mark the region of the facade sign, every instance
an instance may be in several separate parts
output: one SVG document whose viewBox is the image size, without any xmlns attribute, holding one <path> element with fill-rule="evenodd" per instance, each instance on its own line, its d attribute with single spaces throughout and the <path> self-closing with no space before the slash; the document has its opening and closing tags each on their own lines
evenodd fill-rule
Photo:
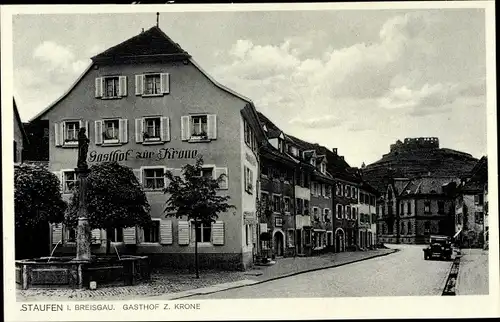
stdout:
<svg viewBox="0 0 500 322">
<path fill-rule="evenodd" d="M 168 160 L 177 159 L 195 159 L 198 154 L 198 150 L 177 150 L 173 148 L 162 148 L 156 151 L 145 150 L 143 151 L 136 151 L 132 149 L 124 150 L 117 149 L 107 153 L 97 152 L 99 151 L 94 150 L 90 152 L 88 158 L 88 162 L 96 162 L 119 161 L 127 161 L 133 159 L 152 159 L 158 161 L 168 159 Z"/>
<path fill-rule="evenodd" d="M 256 166 L 257 166 L 257 163 L 254 157 L 247 153 L 245 153 L 245 158 L 251 165 Z"/>
</svg>

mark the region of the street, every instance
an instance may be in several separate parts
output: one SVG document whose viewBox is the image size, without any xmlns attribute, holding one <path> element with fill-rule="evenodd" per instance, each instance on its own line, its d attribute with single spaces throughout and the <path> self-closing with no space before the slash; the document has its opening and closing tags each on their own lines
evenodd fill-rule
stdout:
<svg viewBox="0 0 500 322">
<path fill-rule="evenodd" d="M 393 296 L 414 296 L 441 295 L 442 289 L 451 265 L 451 261 L 423 260 L 423 245 L 390 245 L 391 248 L 398 248 L 400 251 L 390 255 L 367 260 L 334 268 L 316 271 L 255 285 L 199 296 L 188 297 L 191 299 L 228 299 L 241 298 L 245 299 L 268 298 L 332 297 Z"/>
</svg>

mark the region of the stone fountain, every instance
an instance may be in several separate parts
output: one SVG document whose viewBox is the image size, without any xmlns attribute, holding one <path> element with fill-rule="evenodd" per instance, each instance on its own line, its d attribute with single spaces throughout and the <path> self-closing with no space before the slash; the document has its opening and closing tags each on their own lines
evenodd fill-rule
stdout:
<svg viewBox="0 0 500 322">
<path fill-rule="evenodd" d="M 53 288 L 57 287 L 76 288 L 87 288 L 92 281 L 99 284 L 132 285 L 143 280 L 150 280 L 150 264 L 147 256 L 117 255 L 117 257 L 101 257 L 91 256 L 90 245 L 91 235 L 88 221 L 87 200 L 87 182 L 90 171 L 86 161 L 87 157 L 89 141 L 87 137 L 85 128 L 80 128 L 78 136 L 78 156 L 76 172 L 78 176 L 79 188 L 78 222 L 76 244 L 76 257 L 53 257 L 54 248 L 50 257 L 21 260 L 16 260 L 16 283 L 18 288 L 24 289 L 33 288 Z"/>
</svg>

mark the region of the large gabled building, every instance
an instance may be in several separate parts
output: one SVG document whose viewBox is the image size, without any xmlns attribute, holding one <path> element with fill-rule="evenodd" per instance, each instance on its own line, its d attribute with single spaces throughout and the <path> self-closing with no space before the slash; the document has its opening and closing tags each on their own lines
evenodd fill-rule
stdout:
<svg viewBox="0 0 500 322">
<path fill-rule="evenodd" d="M 93 57 L 90 65 L 64 95 L 38 115 L 35 120 L 48 121 L 49 139 L 49 169 L 61 178 L 64 196 L 68 199 L 76 179 L 77 139 L 78 128 L 86 127 L 90 141 L 88 159 L 90 165 L 105 161 L 116 161 L 132 168 L 145 190 L 151 206 L 152 226 L 115 229 L 109 237 L 101 230 L 93 230 L 93 252 L 103 251 L 105 247 L 101 241 L 110 238 L 119 253 L 147 254 L 158 264 L 173 266 L 191 266 L 195 233 L 199 241 L 200 262 L 206 267 L 220 267 L 243 270 L 252 264 L 254 255 L 252 236 L 256 230 L 256 182 L 259 166 L 258 143 L 265 138 L 252 101 L 218 83 L 197 64 L 192 57 L 158 27 L 155 26 Z M 227 175 L 219 193 L 229 195 L 237 210 L 220 214 L 216 224 L 200 226 L 196 232 L 193 224 L 186 219 L 164 216 L 163 207 L 168 197 L 161 192 L 166 183 L 163 174 L 168 169 L 179 174 L 182 166 L 194 162 L 198 156 L 203 156 L 205 165 L 204 175 Z M 62 247 L 58 247 L 57 252 L 74 252 L 76 232 L 61 225 L 53 225 L 52 240 L 54 245 L 62 240 Z"/>
<path fill-rule="evenodd" d="M 29 140 L 23 124 L 20 117 L 15 99 L 13 99 L 14 121 L 13 149 L 14 163 L 15 165 L 19 164 L 23 162 L 24 151 L 29 143 Z"/>
</svg>

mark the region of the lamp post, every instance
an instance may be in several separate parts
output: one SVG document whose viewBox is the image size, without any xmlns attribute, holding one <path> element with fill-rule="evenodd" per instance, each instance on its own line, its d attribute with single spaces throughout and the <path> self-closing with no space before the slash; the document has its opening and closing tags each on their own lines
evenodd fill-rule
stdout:
<svg viewBox="0 0 500 322">
<path fill-rule="evenodd" d="M 90 232 L 87 213 L 87 202 L 86 197 L 88 176 L 90 172 L 86 161 L 88 149 L 89 140 L 85 134 L 86 130 L 85 128 L 80 128 L 78 135 L 78 156 L 77 167 L 75 171 L 78 177 L 79 189 L 78 219 L 76 249 L 76 260 L 89 261 L 91 256 L 90 247 Z"/>
</svg>

